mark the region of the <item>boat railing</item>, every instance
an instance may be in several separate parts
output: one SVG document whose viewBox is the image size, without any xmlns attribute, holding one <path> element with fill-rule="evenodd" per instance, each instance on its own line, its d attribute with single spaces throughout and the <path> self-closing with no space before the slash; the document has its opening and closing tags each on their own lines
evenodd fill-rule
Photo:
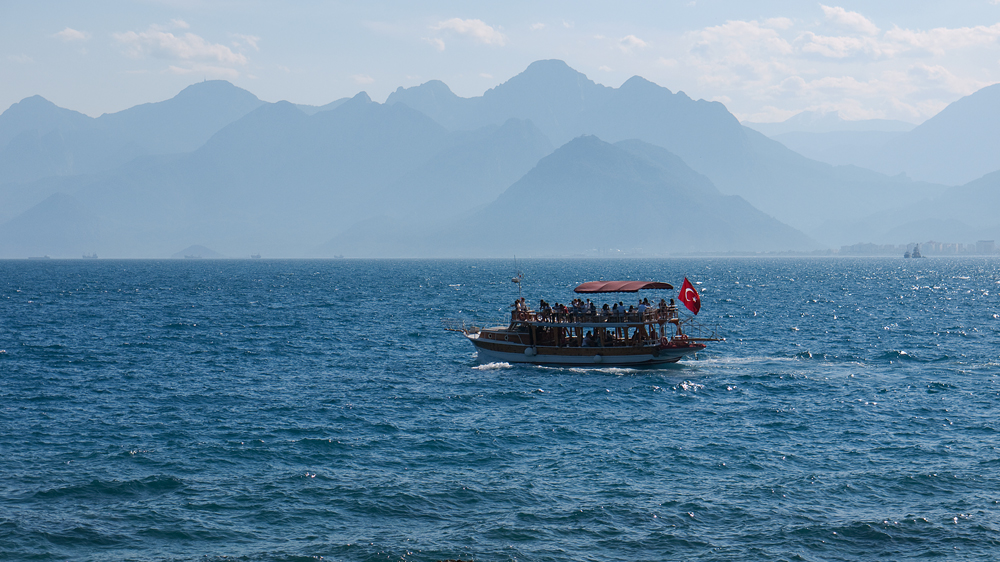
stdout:
<svg viewBox="0 0 1000 562">
<path fill-rule="evenodd" d="M 530 309 L 526 311 L 515 310 L 511 312 L 510 320 L 512 325 L 520 322 L 539 323 L 574 324 L 579 323 L 597 324 L 606 323 L 619 323 L 642 324 L 676 322 L 679 318 L 676 307 L 669 307 L 665 309 L 651 308 L 641 313 L 637 312 L 611 313 L 606 314 L 601 311 L 593 313 L 579 311 L 557 312 L 540 312 Z"/>
</svg>

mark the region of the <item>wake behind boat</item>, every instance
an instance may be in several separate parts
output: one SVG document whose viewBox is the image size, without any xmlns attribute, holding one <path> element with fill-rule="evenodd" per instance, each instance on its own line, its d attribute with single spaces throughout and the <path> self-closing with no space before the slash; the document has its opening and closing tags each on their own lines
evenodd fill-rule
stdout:
<svg viewBox="0 0 1000 562">
<path fill-rule="evenodd" d="M 528 363 L 542 365 L 638 366 L 672 363 L 706 348 L 705 341 L 722 341 L 716 337 L 689 337 L 682 328 L 687 321 L 681 318 L 675 305 L 661 298 L 657 305 L 651 305 L 647 299 L 641 300 L 638 306 L 626 307 L 621 303 L 599 307 L 589 300 L 575 299 L 572 305 L 550 305 L 541 299 L 538 310 L 529 309 L 522 298 L 515 302 L 508 326 L 479 327 L 452 320 L 445 320 L 446 329 L 462 333 L 475 347 L 480 362 Z M 669 283 L 637 281 L 594 281 L 575 287 L 575 293 L 599 294 L 614 293 L 635 293 L 641 290 L 672 290 Z M 679 297 L 695 314 L 700 308 L 700 299 L 686 278 Z"/>
</svg>

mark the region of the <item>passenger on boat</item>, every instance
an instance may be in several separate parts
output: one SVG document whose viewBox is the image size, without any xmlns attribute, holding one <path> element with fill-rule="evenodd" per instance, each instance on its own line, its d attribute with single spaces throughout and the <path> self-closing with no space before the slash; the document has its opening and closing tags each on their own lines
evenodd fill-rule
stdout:
<svg viewBox="0 0 1000 562">
<path fill-rule="evenodd" d="M 548 302 L 542 301 L 542 305 L 540 307 L 540 311 L 542 316 L 542 320 L 547 322 L 551 321 L 552 317 L 552 309 Z"/>
</svg>

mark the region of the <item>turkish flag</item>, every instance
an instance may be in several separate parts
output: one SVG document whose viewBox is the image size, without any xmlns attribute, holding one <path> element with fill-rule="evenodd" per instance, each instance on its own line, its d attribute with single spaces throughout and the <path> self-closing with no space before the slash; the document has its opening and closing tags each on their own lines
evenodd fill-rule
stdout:
<svg viewBox="0 0 1000 562">
<path fill-rule="evenodd" d="M 679 298 L 684 305 L 696 315 L 697 315 L 700 309 L 700 298 L 696 290 L 686 277 L 679 292 Z"/>
</svg>

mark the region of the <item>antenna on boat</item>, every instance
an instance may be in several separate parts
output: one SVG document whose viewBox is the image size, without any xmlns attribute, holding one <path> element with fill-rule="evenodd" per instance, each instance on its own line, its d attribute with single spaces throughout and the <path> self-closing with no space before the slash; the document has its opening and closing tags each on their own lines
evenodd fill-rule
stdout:
<svg viewBox="0 0 1000 562">
<path fill-rule="evenodd" d="M 511 279 L 513 283 L 517 284 L 518 288 L 518 301 L 521 297 L 521 283 L 524 277 L 523 273 L 520 270 L 517 266 L 516 254 L 514 257 L 514 263 L 516 272 L 516 276 Z"/>
</svg>

